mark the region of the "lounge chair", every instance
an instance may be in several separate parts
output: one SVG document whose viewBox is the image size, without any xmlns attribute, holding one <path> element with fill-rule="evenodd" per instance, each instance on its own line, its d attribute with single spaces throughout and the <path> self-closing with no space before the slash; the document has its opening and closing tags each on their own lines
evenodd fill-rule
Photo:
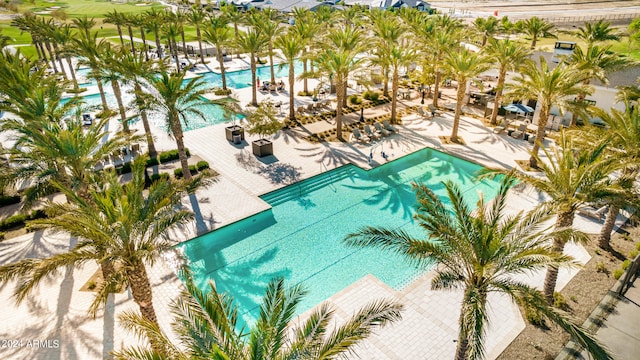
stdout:
<svg viewBox="0 0 640 360">
<path fill-rule="evenodd" d="M 385 137 L 389 136 L 391 133 L 391 132 L 384 128 L 379 122 L 376 122 L 373 124 L 375 129 Z"/>
<path fill-rule="evenodd" d="M 372 130 L 370 126 L 368 124 L 364 126 L 364 130 L 367 136 L 368 136 L 373 139 L 380 139 L 381 135 L 380 132 Z"/>
<path fill-rule="evenodd" d="M 432 119 L 434 117 L 435 117 L 437 110 L 437 109 L 433 104 L 429 104 L 428 107 L 431 114 Z"/>
<path fill-rule="evenodd" d="M 359 141 L 364 143 L 368 143 L 370 140 L 371 139 L 367 136 L 361 133 L 359 129 L 355 128 L 352 131 L 353 136 Z"/>
<path fill-rule="evenodd" d="M 390 124 L 388 120 L 383 120 L 383 125 L 385 129 L 391 132 L 398 133 L 399 133 L 399 129 Z"/>
<path fill-rule="evenodd" d="M 496 126 L 493 130 L 494 133 L 499 134 L 505 131 L 508 127 L 510 122 L 508 120 L 504 119 L 500 125 Z"/>
<path fill-rule="evenodd" d="M 417 108 L 417 112 L 420 116 L 424 118 L 425 116 L 426 118 L 426 113 L 425 113 L 423 108 L 421 106 Z"/>
<path fill-rule="evenodd" d="M 515 139 L 519 139 L 523 138 L 527 128 L 527 125 L 525 124 L 520 124 L 517 130 L 512 133 L 511 136 L 512 137 Z"/>
<path fill-rule="evenodd" d="M 608 206 L 605 205 L 597 209 L 595 207 L 591 206 L 584 207 L 578 208 L 577 212 L 582 215 L 588 217 L 598 220 L 603 220 L 603 219 L 606 215 L 608 211 Z"/>
</svg>

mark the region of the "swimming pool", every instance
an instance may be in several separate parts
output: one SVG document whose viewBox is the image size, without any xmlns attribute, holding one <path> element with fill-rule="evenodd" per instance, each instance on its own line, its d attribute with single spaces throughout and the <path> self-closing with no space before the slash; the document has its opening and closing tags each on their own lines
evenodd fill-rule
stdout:
<svg viewBox="0 0 640 360">
<path fill-rule="evenodd" d="M 230 72 L 225 72 L 225 76 L 227 81 L 227 86 L 233 88 L 238 89 L 250 87 L 252 83 L 251 72 L 252 71 L 249 69 Z M 218 73 L 208 72 L 202 74 L 202 79 L 207 82 L 207 87 L 222 87 L 222 76 Z M 262 80 L 260 81 L 270 80 L 270 65 L 257 67 L 256 76 Z M 288 77 L 289 65 L 284 63 L 281 67 L 275 64 L 274 69 L 275 77 L 278 78 Z M 294 70 L 295 74 L 300 74 L 303 70 L 303 66 L 302 62 L 294 62 Z"/>
<path fill-rule="evenodd" d="M 277 276 L 285 277 L 289 285 L 303 283 L 309 292 L 298 308 L 298 314 L 308 310 L 364 276 L 371 273 L 398 291 L 429 269 L 417 269 L 407 263 L 401 256 L 376 249 L 358 249 L 344 246 L 341 241 L 345 235 L 365 225 L 400 227 L 417 236 L 424 236 L 412 218 L 416 201 L 410 183 L 417 181 L 423 182 L 442 197 L 445 193 L 441 182 L 449 179 L 459 183 L 467 199 L 475 204 L 478 198 L 477 192 L 482 191 L 486 198 L 494 198 L 498 184 L 493 180 L 473 181 L 473 176 L 483 167 L 432 149 L 424 149 L 368 171 L 363 170 L 353 165 L 346 165 L 262 196 L 272 209 L 178 245 L 187 258 L 196 283 L 202 289 L 208 289 L 208 280 L 214 280 L 218 290 L 232 295 L 239 307 L 242 321 L 252 323 L 257 315 L 258 305 L 268 281 Z"/>
</svg>

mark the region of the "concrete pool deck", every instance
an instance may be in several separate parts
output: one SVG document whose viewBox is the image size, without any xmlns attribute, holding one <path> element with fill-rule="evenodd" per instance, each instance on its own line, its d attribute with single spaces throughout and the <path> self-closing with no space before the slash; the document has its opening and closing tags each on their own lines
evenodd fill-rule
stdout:
<svg viewBox="0 0 640 360">
<path fill-rule="evenodd" d="M 369 168 L 369 153 L 373 154 L 372 166 L 384 162 L 382 150 L 393 159 L 425 147 L 431 147 L 492 167 L 510 168 L 516 166 L 515 160 L 528 158 L 529 143 L 491 132 L 477 119 L 462 117 L 459 133 L 467 145 L 442 145 L 438 136 L 450 135 L 452 115 L 446 112 L 432 120 L 411 114 L 404 117 L 401 132 L 374 144 L 361 144 L 356 142 L 311 144 L 302 139 L 297 131 L 282 131 L 274 139 L 274 157 L 259 159 L 252 155 L 249 142 L 257 137 L 246 135 L 246 141 L 237 146 L 225 141 L 223 124 L 185 132 L 185 142 L 191 152 L 208 161 L 213 169 L 220 173 L 219 181 L 184 201 L 196 214 L 196 222 L 173 233 L 172 238 L 180 242 L 211 229 L 215 229 L 268 208 L 269 206 L 256 196 L 347 163 Z M 0 359 L 100 359 L 124 345 L 137 344 L 137 339 L 118 324 L 116 315 L 125 310 L 138 310 L 129 292 L 115 295 L 104 310 L 93 320 L 86 313 L 93 296 L 91 292 L 78 291 L 98 269 L 94 263 L 80 268 L 63 271 L 56 277 L 44 282 L 20 305 L 15 305 L 11 296 L 15 283 L 4 284 L 0 289 L 0 300 L 4 305 L 3 320 L 0 324 L 0 339 L 16 340 L 14 347 L 0 347 Z M 414 359 L 453 358 L 461 293 L 429 290 L 431 273 L 427 273 L 401 291 L 395 291 L 373 277 L 365 277 L 327 300 L 335 307 L 338 318 L 346 318 L 357 308 L 374 299 L 385 297 L 398 299 L 405 304 L 404 320 L 384 329 L 359 346 L 358 357 L 366 359 Z M 28 257 L 43 257 L 63 251 L 76 242 L 67 235 L 48 232 L 31 233 L 0 242 L 0 264 L 7 264 Z M 495 358 L 517 335 L 525 326 L 516 306 L 504 297 L 492 297 L 489 306 L 490 325 L 486 339 L 487 359 Z M 184 287 L 171 269 L 172 259 L 168 256 L 148 271 L 153 285 L 154 304 L 163 329 L 168 332 L 171 319 L 167 307 Z M 532 208 L 542 199 L 536 192 L 525 190 L 512 193 L 508 211 L 515 212 Z M 602 224 L 576 215 L 575 227 L 590 233 L 597 232 Z M 175 149 L 175 142 L 155 128 L 157 148 L 162 149 Z M 583 263 L 589 260 L 589 256 L 581 246 L 570 246 L 565 251 Z M 545 274 L 537 273 L 522 278 L 528 283 L 541 286 Z M 565 285 L 575 273 L 562 270 L 558 280 L 559 288 Z M 239 90 L 237 95 L 246 101 L 250 88 Z M 404 102 L 404 106 L 418 104 L 416 100 Z"/>
</svg>

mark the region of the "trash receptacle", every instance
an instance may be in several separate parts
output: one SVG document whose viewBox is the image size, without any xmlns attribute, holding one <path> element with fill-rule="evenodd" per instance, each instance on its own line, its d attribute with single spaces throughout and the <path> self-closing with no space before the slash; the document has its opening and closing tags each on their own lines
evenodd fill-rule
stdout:
<svg viewBox="0 0 640 360">
<path fill-rule="evenodd" d="M 237 135 L 233 135 L 233 143 L 236 144 L 240 144 L 241 142 L 241 135 L 239 134 L 235 134 Z"/>
</svg>

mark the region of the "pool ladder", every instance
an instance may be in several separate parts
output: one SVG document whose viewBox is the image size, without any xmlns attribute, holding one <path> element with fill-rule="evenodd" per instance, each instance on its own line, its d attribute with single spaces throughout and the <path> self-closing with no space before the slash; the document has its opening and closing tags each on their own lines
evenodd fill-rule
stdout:
<svg viewBox="0 0 640 360">
<path fill-rule="evenodd" d="M 334 179 L 333 180 L 333 175 L 328 169 L 325 164 L 322 161 L 320 162 L 321 166 L 321 173 L 327 172 L 329 175 L 330 181 L 329 185 L 331 189 L 332 189 L 334 193 L 337 192 L 337 188 L 333 185 Z"/>
</svg>

